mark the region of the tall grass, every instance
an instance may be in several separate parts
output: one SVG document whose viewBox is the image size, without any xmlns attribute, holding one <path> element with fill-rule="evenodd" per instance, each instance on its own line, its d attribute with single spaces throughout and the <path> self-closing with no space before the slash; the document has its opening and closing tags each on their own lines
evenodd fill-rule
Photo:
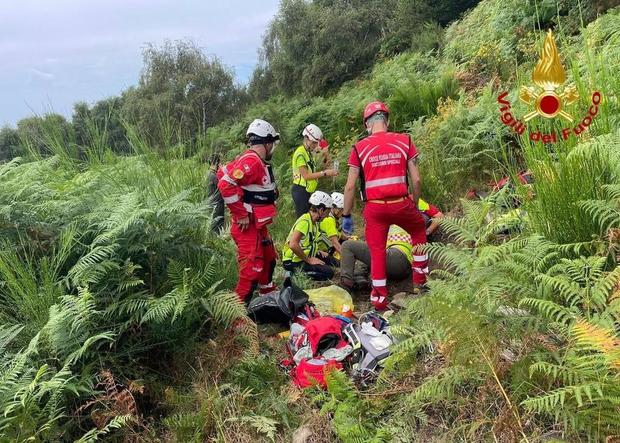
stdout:
<svg viewBox="0 0 620 443">
<path fill-rule="evenodd" d="M 226 238 L 219 238 L 210 231 L 211 215 L 204 185 L 205 165 L 181 151 L 165 156 L 151 148 L 132 126 L 127 128 L 130 141 L 137 154 L 131 157 L 119 157 L 107 150 L 105 128 L 91 126 L 94 145 L 82 155 L 72 146 L 64 146 L 50 133 L 54 154 L 40 152 L 31 162 L 16 162 L 0 167 L 0 213 L 4 242 L 0 250 L 0 336 L 7 338 L 0 365 L 0 409 L 6 412 L 0 422 L 1 433 L 12 441 L 38 435 L 49 441 L 81 436 L 77 421 L 67 418 L 73 403 L 98 397 L 94 388 L 97 372 L 111 365 L 118 373 L 137 378 L 150 378 L 155 367 L 194 347 L 200 336 L 230 324 L 245 312 L 235 295 L 221 290 L 232 287 L 237 276 L 231 270 L 235 255 Z M 140 419 L 136 413 L 127 419 L 120 409 L 98 423 L 103 428 L 118 422 L 128 426 Z M 86 419 L 86 430 L 96 424 Z"/>
<path fill-rule="evenodd" d="M 620 165 L 613 154 L 619 147 L 616 136 L 600 136 L 589 142 L 581 144 L 567 153 L 561 152 L 553 156 L 548 153 L 544 146 L 532 145 L 525 150 L 528 164 L 536 179 L 533 189 L 535 196 L 527 201 L 526 206 L 534 230 L 559 243 L 589 242 L 607 233 L 600 231 L 600 224 L 581 208 L 579 204 L 585 200 L 598 200 L 604 198 L 604 186 L 619 181 Z"/>
<path fill-rule="evenodd" d="M 569 110 L 576 120 L 572 123 L 561 119 L 550 121 L 538 119 L 531 121 L 532 130 L 539 130 L 543 133 L 555 133 L 559 135 L 564 128 L 571 129 L 579 124 L 591 105 L 592 95 L 595 91 L 601 92 L 603 99 L 598 113 L 591 126 L 578 137 L 573 135 L 552 145 L 531 142 L 528 138 L 521 138 L 527 165 L 535 175 L 534 196 L 526 205 L 534 230 L 559 243 L 588 242 L 607 233 L 601 231 L 600 225 L 579 207 L 579 203 L 585 200 L 598 200 L 604 197 L 604 186 L 618 182 L 620 170 L 618 160 L 617 124 L 620 111 L 617 98 L 620 93 L 620 83 L 609 63 L 620 58 L 620 34 L 614 26 L 620 24 L 620 15 L 611 13 L 591 24 L 572 45 L 570 37 L 560 34 L 556 37 L 563 45 L 560 50 L 565 56 L 569 81 L 576 85 L 581 99 Z M 529 78 L 520 78 L 520 84 L 529 84 Z"/>
</svg>

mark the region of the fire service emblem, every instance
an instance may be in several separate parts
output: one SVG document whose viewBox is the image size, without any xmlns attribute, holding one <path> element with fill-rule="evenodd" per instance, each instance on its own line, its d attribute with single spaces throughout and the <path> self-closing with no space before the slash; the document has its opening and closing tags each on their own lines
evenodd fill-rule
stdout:
<svg viewBox="0 0 620 443">
<path fill-rule="evenodd" d="M 559 116 L 569 123 L 574 123 L 574 117 L 565 109 L 579 100 L 579 94 L 575 85 L 571 84 L 564 86 L 567 80 L 565 71 L 560 59 L 559 53 L 554 36 L 549 29 L 545 38 L 540 58 L 532 74 L 532 80 L 535 86 L 522 86 L 519 95 L 519 100 L 534 109 L 520 120 L 513 115 L 511 103 L 507 100 L 508 92 L 504 92 L 497 97 L 500 105 L 501 121 L 520 135 L 524 134 L 526 129 L 526 123 L 538 116 L 548 119 L 553 119 Z M 544 143 L 555 143 L 560 137 L 565 141 L 573 134 L 578 137 L 588 128 L 599 111 L 601 100 L 601 92 L 593 92 L 591 100 L 591 105 L 586 116 L 576 126 L 561 129 L 558 133 L 543 134 L 539 131 L 529 133 L 529 138 L 533 141 L 540 141 Z"/>
</svg>

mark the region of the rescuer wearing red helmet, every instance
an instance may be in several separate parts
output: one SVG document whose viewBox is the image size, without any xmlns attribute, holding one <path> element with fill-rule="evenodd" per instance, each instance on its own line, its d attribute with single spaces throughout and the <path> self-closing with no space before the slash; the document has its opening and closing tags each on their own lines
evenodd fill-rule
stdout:
<svg viewBox="0 0 620 443">
<path fill-rule="evenodd" d="M 257 285 L 261 294 L 264 295 L 276 290 L 272 278 L 276 263 L 277 254 L 267 228 L 277 213 L 275 204 L 277 189 L 271 166 L 267 162 L 272 156 L 279 137 L 273 126 L 264 120 L 255 119 L 247 129 L 248 144 L 249 148 L 234 160 L 221 168 L 218 174 L 218 188 L 232 215 L 231 235 L 236 244 L 239 278 L 235 291 L 241 300 L 248 304 Z"/>
<path fill-rule="evenodd" d="M 349 173 L 344 193 L 343 230 L 347 233 L 353 232 L 353 222 L 351 215 L 354 199 L 354 191 L 356 182 L 360 177 L 362 198 L 366 203 L 363 213 L 365 221 L 365 234 L 371 256 L 371 275 L 372 283 L 371 302 L 377 311 L 387 309 L 388 297 L 386 282 L 386 243 L 390 225 L 394 224 L 399 226 L 409 233 L 414 249 L 412 265 L 414 287 L 421 287 L 425 284 L 428 271 L 426 255 L 420 252 L 420 246 L 426 243 L 425 221 L 415 204 L 420 196 L 420 177 L 417 165 L 417 151 L 409 136 L 405 134 L 388 132 L 389 110 L 384 103 L 376 101 L 365 106 L 363 120 L 369 136 L 361 140 L 354 145 L 349 158 Z M 408 177 L 411 182 L 413 199 L 408 198 Z"/>
</svg>

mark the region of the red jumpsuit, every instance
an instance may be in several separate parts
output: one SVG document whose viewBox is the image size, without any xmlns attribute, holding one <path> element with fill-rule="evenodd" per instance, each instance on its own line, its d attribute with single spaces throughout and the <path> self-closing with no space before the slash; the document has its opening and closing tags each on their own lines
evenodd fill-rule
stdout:
<svg viewBox="0 0 620 443">
<path fill-rule="evenodd" d="M 355 144 L 349 158 L 349 166 L 360 169 L 361 187 L 366 204 L 363 213 L 365 221 L 365 233 L 371 256 L 371 275 L 373 290 L 371 294 L 371 301 L 376 308 L 384 308 L 387 304 L 386 269 L 386 245 L 389 226 L 395 223 L 410 234 L 414 250 L 412 266 L 414 284 L 424 284 L 428 273 L 427 255 L 417 252 L 416 245 L 426 244 L 425 222 L 419 210 L 408 196 L 407 163 L 418 155 L 416 149 L 408 135 L 388 132 L 377 132 Z"/>
<path fill-rule="evenodd" d="M 277 258 L 277 254 L 267 228 L 276 214 L 275 200 L 277 192 L 274 178 L 270 167 L 254 150 L 248 150 L 218 171 L 218 188 L 231 213 L 232 222 L 231 235 L 237 246 L 237 258 L 239 273 L 239 279 L 235 291 L 242 301 L 249 302 L 257 285 L 262 295 L 276 290 L 272 280 Z M 250 223 L 247 229 L 243 231 L 238 227 L 237 220 L 249 216 Z"/>
</svg>

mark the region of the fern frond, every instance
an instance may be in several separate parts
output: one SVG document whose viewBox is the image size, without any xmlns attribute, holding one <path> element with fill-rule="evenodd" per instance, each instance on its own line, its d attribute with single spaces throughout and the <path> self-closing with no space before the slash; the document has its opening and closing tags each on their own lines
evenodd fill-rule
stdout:
<svg viewBox="0 0 620 443">
<path fill-rule="evenodd" d="M 232 292 L 216 292 L 203 297 L 201 300 L 203 306 L 213 319 L 218 323 L 226 327 L 231 326 L 236 319 L 246 316 L 246 310 L 244 305 L 236 294 Z"/>
<path fill-rule="evenodd" d="M 451 400 L 456 394 L 456 390 L 462 383 L 473 381 L 478 381 L 480 376 L 477 372 L 461 366 L 451 366 L 444 369 L 437 374 L 428 378 L 410 394 L 406 397 L 406 401 L 411 404 L 431 404 L 435 402 Z"/>
<path fill-rule="evenodd" d="M 524 306 L 532 308 L 543 314 L 546 318 L 555 322 L 566 324 L 572 321 L 576 314 L 575 312 L 568 308 L 549 300 L 525 297 L 519 303 L 520 307 Z"/>
<path fill-rule="evenodd" d="M 577 320 L 570 330 L 575 339 L 575 344 L 580 348 L 594 350 L 601 353 L 616 369 L 620 369 L 620 341 L 615 330 L 600 327 L 583 320 Z"/>
<path fill-rule="evenodd" d="M 119 268 L 118 265 L 108 259 L 114 256 L 119 246 L 118 244 L 112 244 L 110 245 L 100 245 L 96 246 L 84 256 L 79 259 L 76 263 L 69 271 L 67 275 L 73 281 L 76 286 L 93 282 L 97 282 L 99 278 L 93 278 L 94 274 L 99 277 L 103 275 L 99 266 L 103 266 L 104 272 Z"/>
<path fill-rule="evenodd" d="M 126 414 L 124 415 L 118 415 L 114 417 L 101 429 L 96 428 L 92 429 L 85 434 L 76 441 L 76 443 L 93 443 L 99 441 L 100 437 L 103 437 L 110 434 L 112 431 L 116 430 L 121 429 L 127 426 L 136 419 L 130 414 Z"/>
<path fill-rule="evenodd" d="M 547 289 L 558 295 L 562 300 L 566 301 L 569 306 L 572 306 L 581 301 L 581 288 L 578 283 L 567 279 L 563 276 L 552 276 L 545 274 L 541 274 L 535 278 L 545 290 Z"/>
<path fill-rule="evenodd" d="M 564 406 L 565 402 L 569 400 L 574 400 L 579 407 L 584 406 L 584 400 L 592 404 L 595 395 L 602 397 L 603 393 L 603 387 L 600 383 L 594 382 L 583 384 L 563 387 L 552 391 L 547 394 L 524 400 L 521 404 L 528 409 L 535 412 L 543 412 L 550 413 L 559 406 Z"/>
</svg>

